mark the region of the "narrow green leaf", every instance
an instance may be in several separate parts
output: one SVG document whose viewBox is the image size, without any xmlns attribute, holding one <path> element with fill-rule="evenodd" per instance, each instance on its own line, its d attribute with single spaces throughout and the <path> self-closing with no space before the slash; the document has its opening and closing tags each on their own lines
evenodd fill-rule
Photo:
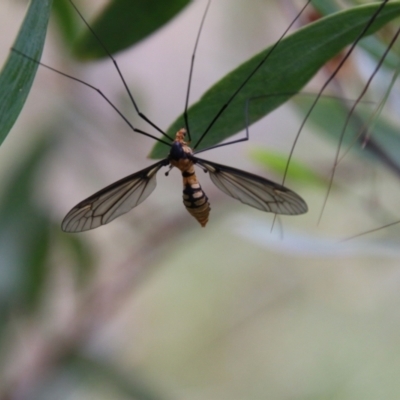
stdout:
<svg viewBox="0 0 400 400">
<path fill-rule="evenodd" d="M 41 140 L 32 150 L 13 175 L 9 177 L 9 182 L 4 189 L 4 194 L 0 199 L 0 252 L 1 256 L 0 271 L 0 301 L 10 305 L 15 303 L 27 310 L 33 310 L 41 296 L 42 290 L 47 274 L 47 266 L 46 262 L 49 249 L 50 231 L 50 221 L 36 205 L 34 199 L 36 174 L 43 158 L 49 149 L 49 144 L 47 140 Z"/>
<path fill-rule="evenodd" d="M 79 33 L 77 21 L 79 20 L 79 17 L 74 9 L 71 5 L 70 0 L 54 0 L 53 7 L 53 11 L 57 20 L 57 25 L 66 43 L 70 46 L 74 43 Z"/>
<path fill-rule="evenodd" d="M 376 37 L 369 37 L 364 40 L 361 44 L 364 50 L 368 52 L 374 60 L 379 61 L 384 53 L 388 46 L 388 43 L 384 43 L 383 41 Z M 383 65 L 388 68 L 392 70 L 396 69 L 400 61 L 400 56 L 392 49 L 385 58 Z"/>
<path fill-rule="evenodd" d="M 381 38 L 372 36 L 364 39 L 359 45 L 372 56 L 375 60 L 379 61 L 382 55 L 387 47 L 388 43 L 384 43 L 384 42 Z M 318 0 L 313 0 L 313 6 L 324 16 L 337 12 L 341 9 L 338 3 L 334 1 Z M 383 64 L 384 65 L 389 68 L 392 69 L 396 68 L 399 62 L 399 55 L 395 53 L 392 49 L 386 57 Z"/>
<path fill-rule="evenodd" d="M 127 376 L 110 363 L 106 361 L 97 359 L 89 358 L 79 353 L 70 353 L 65 360 L 65 365 L 71 369 L 81 377 L 94 378 L 119 390 L 122 395 L 132 399 L 143 400 L 159 400 L 163 398 L 156 394 L 154 388 L 145 383 L 143 378 L 132 373 Z"/>
<path fill-rule="evenodd" d="M 267 169 L 269 171 L 281 176 L 284 174 L 288 160 L 288 155 L 286 154 L 280 153 L 263 148 L 255 148 L 250 151 L 250 157 L 260 165 Z M 302 184 L 306 184 L 311 186 L 326 187 L 327 181 L 316 173 L 313 170 L 302 163 L 292 159 L 290 163 L 290 180 Z"/>
<path fill-rule="evenodd" d="M 0 301 L 0 353 L 1 355 L 5 354 L 5 351 L 7 351 L 7 345 L 8 343 L 6 339 L 7 329 L 9 325 L 10 319 L 9 310 L 7 306 L 4 302 Z"/>
<path fill-rule="evenodd" d="M 29 219 L 25 219 L 19 224 L 21 235 L 20 237 L 24 237 L 24 241 L 21 243 L 23 251 L 23 255 L 20 266 L 23 271 L 23 282 L 20 300 L 26 311 L 34 311 L 42 297 L 43 292 L 49 271 L 47 263 L 50 249 L 50 222 L 47 217 L 41 214 L 38 210 L 33 207 L 29 207 L 30 211 Z"/>
<path fill-rule="evenodd" d="M 95 254 L 91 251 L 89 246 L 77 235 L 66 235 L 65 233 L 61 232 L 58 224 L 56 228 L 59 233 L 58 238 L 65 246 L 70 254 L 73 261 L 74 272 L 78 285 L 85 285 L 90 277 L 94 269 L 96 259 Z"/>
<path fill-rule="evenodd" d="M 320 0 L 313 0 L 312 4 L 314 8 L 318 10 L 322 15 L 326 16 L 326 15 L 334 13 L 340 11 L 341 9 L 338 3 L 334 1 Z"/>
<path fill-rule="evenodd" d="M 252 101 L 249 108 L 249 122 L 253 123 L 281 105 L 304 86 L 325 63 L 345 47 L 356 40 L 379 7 L 379 3 L 355 8 L 326 17 L 301 29 L 284 39 L 271 54 L 268 59 L 247 84 L 221 116 L 202 142 L 198 149 L 206 148 L 220 142 L 245 128 L 245 104 L 249 99 L 268 94 L 287 93 L 283 96 L 270 96 L 258 101 Z M 189 119 L 192 144 L 196 142 L 205 130 L 213 118 L 234 92 L 269 51 L 268 48 L 243 64 L 226 76 L 207 91 L 197 103 L 189 108 Z M 367 34 L 375 32 L 389 21 L 400 15 L 400 2 L 396 1 L 386 5 L 377 18 Z M 169 148 L 157 142 L 149 156 L 153 158 L 161 158 L 166 156 Z M 173 137 L 177 130 L 185 126 L 183 116 L 180 116 L 166 132 Z"/>
<path fill-rule="evenodd" d="M 342 143 L 342 154 L 350 148 L 359 155 L 382 163 L 400 171 L 400 136 L 398 132 L 398 127 L 394 126 L 386 119 L 379 118 L 373 121 L 370 120 L 370 115 L 372 111 L 359 106 L 348 124 Z M 320 128 L 318 132 L 327 136 L 337 146 L 349 111 L 349 107 L 337 101 L 333 101 L 328 99 L 320 99 L 315 109 L 309 118 L 309 122 L 313 123 Z M 303 98 L 302 101 L 294 100 L 294 104 L 301 110 L 303 115 L 309 110 L 312 101 Z M 359 137 L 360 131 L 367 129 L 370 141 L 361 146 L 363 140 Z M 373 127 L 367 126 L 363 126 L 366 122 L 369 126 L 372 122 Z M 375 150 L 379 148 L 379 152 Z"/>
<path fill-rule="evenodd" d="M 3 142 L 17 118 L 26 100 L 33 82 L 38 66 L 30 60 L 14 52 L 10 52 L 9 56 L 0 75 L 0 144 Z M 52 0 L 32 0 L 25 18 L 13 47 L 22 53 L 34 59 L 39 60 L 41 56 L 45 38 Z"/>
<path fill-rule="evenodd" d="M 165 24 L 183 9 L 191 1 L 187 0 L 113 0 L 105 7 L 95 21 L 90 22 L 90 25 L 99 37 L 109 52 L 113 54 L 126 48 L 138 42 L 151 34 Z M 75 49 L 75 55 L 82 60 L 87 60 L 103 58 L 107 55 L 99 44 L 97 40 L 89 30 L 85 29 L 84 33 L 81 38 L 77 41 Z"/>
</svg>

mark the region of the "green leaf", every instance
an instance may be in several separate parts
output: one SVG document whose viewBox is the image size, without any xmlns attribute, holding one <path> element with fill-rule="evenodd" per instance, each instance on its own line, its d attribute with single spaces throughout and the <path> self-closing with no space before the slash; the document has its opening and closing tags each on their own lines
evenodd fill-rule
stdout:
<svg viewBox="0 0 400 400">
<path fill-rule="evenodd" d="M 378 63 L 388 46 L 388 43 L 384 43 L 383 41 L 376 37 L 369 37 L 361 43 L 362 48 L 369 53 L 372 58 Z M 398 54 L 397 55 L 392 49 L 387 55 L 384 60 L 383 65 L 388 68 L 392 70 L 396 69 L 400 62 L 400 58 Z"/>
<path fill-rule="evenodd" d="M 341 12 L 321 19 L 301 29 L 284 39 L 271 54 L 268 59 L 239 93 L 235 99 L 219 118 L 200 145 L 197 150 L 209 147 L 218 143 L 244 129 L 246 125 L 245 116 L 245 106 L 248 99 L 264 96 L 263 101 L 255 100 L 250 103 L 248 116 L 250 123 L 257 121 L 289 99 L 293 93 L 298 92 L 328 60 L 332 58 L 346 46 L 356 40 L 381 4 L 372 4 L 367 6 L 362 6 Z M 207 91 L 198 102 L 191 106 L 189 110 L 189 120 L 192 144 L 196 143 L 213 118 L 234 92 L 244 81 L 270 50 L 268 48 L 243 64 L 223 78 Z M 400 15 L 400 2 L 396 1 L 386 5 L 376 18 L 368 34 L 375 32 L 389 21 Z M 161 143 L 157 143 L 150 154 L 151 158 L 162 158 L 166 156 L 169 149 Z M 172 125 L 167 132 L 170 136 L 174 136 L 177 131 L 185 126 L 183 114 Z M 285 93 L 286 95 L 264 97 L 267 94 L 278 94 Z"/>
<path fill-rule="evenodd" d="M 33 311 L 42 298 L 42 294 L 46 283 L 49 270 L 47 263 L 50 249 L 51 237 L 50 222 L 47 217 L 43 215 L 31 206 L 29 219 L 25 219 L 19 224 L 20 230 L 20 237 L 25 238 L 22 242 L 24 255 L 21 260 L 21 266 L 23 270 L 23 282 L 21 294 L 21 300 L 25 310 Z"/>
<path fill-rule="evenodd" d="M 113 54 L 135 44 L 148 36 L 165 24 L 184 8 L 191 1 L 187 0 L 113 0 L 105 7 L 95 21 L 90 22 L 90 25 L 96 33 L 109 52 Z M 89 30 L 85 30 L 81 38 L 77 41 L 75 49 L 75 55 L 82 60 L 100 59 L 106 56 L 105 52 L 94 36 Z"/>
<path fill-rule="evenodd" d="M 65 42 L 71 46 L 75 41 L 79 34 L 77 26 L 78 26 L 77 22 L 79 19 L 79 17 L 75 10 L 71 5 L 70 0 L 54 0 L 53 7 L 53 11 L 57 20 L 57 25 L 59 28 Z"/>
<path fill-rule="evenodd" d="M 319 0 L 313 0 L 312 4 L 314 8 L 318 10 L 321 14 L 325 16 L 339 11 L 341 10 L 340 6 L 335 1 Z"/>
<path fill-rule="evenodd" d="M 255 148 L 250 151 L 250 157 L 260 165 L 267 169 L 269 171 L 281 176 L 284 174 L 288 160 L 288 155 L 286 154 L 280 153 L 263 148 Z M 311 186 L 326 187 L 327 180 L 320 176 L 307 166 L 297 161 L 292 159 L 290 163 L 290 180 L 302 184 L 306 184 Z"/>
<path fill-rule="evenodd" d="M 400 138 L 397 126 L 391 124 L 388 119 L 379 118 L 371 122 L 369 117 L 372 111 L 359 106 L 348 124 L 342 143 L 342 154 L 350 148 L 359 155 L 385 164 L 398 171 L 400 170 Z M 349 107 L 338 101 L 334 101 L 324 98 L 319 101 L 309 118 L 309 122 L 313 123 L 320 128 L 317 132 L 327 135 L 337 146 L 349 111 Z M 305 114 L 309 109 L 313 100 L 307 99 L 303 99 L 298 102 L 296 98 L 293 103 Z M 364 127 L 365 122 L 369 125 L 372 123 L 373 127 L 367 127 L 370 140 L 361 146 L 362 139 L 358 138 L 360 132 Z"/>
<path fill-rule="evenodd" d="M 22 163 L 14 174 L 9 177 L 9 183 L 5 187 L 0 202 L 0 252 L 1 256 L 0 271 L 0 301 L 7 304 L 17 303 L 26 310 L 33 310 L 41 296 L 43 286 L 47 276 L 47 258 L 49 249 L 50 233 L 50 221 L 36 205 L 34 199 L 36 174 L 43 158 L 49 149 L 49 144 L 47 140 L 43 140 L 34 147 L 31 153 Z"/>
<path fill-rule="evenodd" d="M 10 52 L 9 56 L 0 75 L 0 144 L 3 142 L 13 125 L 22 109 L 30 90 L 38 67 L 38 64 L 14 52 Z M 50 12 L 52 0 L 32 0 L 25 18 L 13 47 L 22 53 L 36 60 L 40 60 L 44 43 Z"/>
<path fill-rule="evenodd" d="M 388 44 L 384 42 L 381 38 L 372 36 L 374 37 L 365 38 L 359 45 L 366 51 L 378 62 L 386 49 Z M 332 1 L 320 0 L 313 0 L 313 6 L 324 16 L 337 12 L 341 9 L 337 3 Z M 399 55 L 392 50 L 385 58 L 383 65 L 391 69 L 396 68 L 399 62 Z"/>
<path fill-rule="evenodd" d="M 83 354 L 71 352 L 65 359 L 65 366 L 69 368 L 80 376 L 87 379 L 94 378 L 95 382 L 102 382 L 118 389 L 122 396 L 126 396 L 128 398 L 140 400 L 160 400 L 162 397 L 154 393 L 155 392 L 154 385 L 151 387 L 145 383 L 143 378 L 131 372 L 128 376 L 120 371 L 119 371 L 117 367 L 106 361 L 87 357 Z"/>
<path fill-rule="evenodd" d="M 56 227 L 58 234 L 59 232 L 58 238 L 65 246 L 70 254 L 73 261 L 74 272 L 78 285 L 85 285 L 88 281 L 94 270 L 96 256 L 95 255 L 81 238 L 77 235 L 67 235 L 63 232 L 60 231 L 60 227 L 58 226 Z"/>
</svg>

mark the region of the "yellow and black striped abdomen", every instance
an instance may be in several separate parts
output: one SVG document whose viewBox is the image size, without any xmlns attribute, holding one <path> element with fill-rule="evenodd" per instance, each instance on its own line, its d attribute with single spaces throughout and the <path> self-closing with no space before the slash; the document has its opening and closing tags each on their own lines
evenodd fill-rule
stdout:
<svg viewBox="0 0 400 400">
<path fill-rule="evenodd" d="M 210 205 L 207 197 L 200 185 L 195 174 L 194 167 L 192 164 L 187 170 L 182 172 L 183 182 L 184 187 L 183 192 L 183 202 L 186 208 L 191 215 L 200 223 L 202 227 L 205 227 L 208 221 L 210 209 Z"/>
</svg>

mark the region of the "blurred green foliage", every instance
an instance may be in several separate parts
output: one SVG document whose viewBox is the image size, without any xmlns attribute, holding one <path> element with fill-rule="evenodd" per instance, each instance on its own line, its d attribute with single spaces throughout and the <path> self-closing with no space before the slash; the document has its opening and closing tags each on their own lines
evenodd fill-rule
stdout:
<svg viewBox="0 0 400 400">
<path fill-rule="evenodd" d="M 94 21 L 88 21 L 91 27 L 103 44 L 112 55 L 133 45 L 149 36 L 159 29 L 173 18 L 185 7 L 189 4 L 190 0 L 165 0 L 161 2 L 157 0 L 115 0 L 108 3 L 106 7 L 101 11 Z M 82 35 L 76 43 L 74 48 L 76 56 L 80 59 L 85 60 L 92 60 L 107 57 L 107 54 L 92 33 L 86 28 Z"/>
<path fill-rule="evenodd" d="M 19 347 L 18 337 L 13 332 L 15 322 L 33 320 L 41 327 L 49 289 L 48 284 L 58 263 L 72 266 L 72 274 L 76 283 L 76 302 L 80 311 L 87 311 L 81 320 L 75 319 L 60 330 L 69 332 L 65 337 L 56 336 L 47 342 L 45 333 L 53 321 L 43 321 L 44 328 L 39 331 L 50 350 L 44 354 L 49 357 L 37 361 L 49 369 L 32 381 L 24 381 L 26 373 L 16 374 L 18 380 L 0 387 L 0 398 L 15 398 L 14 390 L 27 386 L 33 390 L 27 398 L 51 398 L 51 387 L 63 374 L 72 372 L 74 385 L 93 380 L 116 390 L 121 397 L 149 400 L 170 397 L 154 395 L 158 390 L 150 385 L 135 371 L 121 371 L 100 352 L 98 359 L 87 357 L 85 345 L 94 337 L 99 325 L 107 323 L 107 318 L 95 320 L 97 310 L 104 309 L 102 285 L 95 294 L 88 289 L 97 268 L 97 256 L 83 237 L 61 233 L 59 225 L 38 198 L 37 193 L 45 159 L 53 154 L 58 144 L 51 135 L 58 128 L 45 126 L 40 130 L 47 132 L 25 156 L 14 171 L 10 172 L 0 198 L 0 363 L 7 366 L 10 348 Z M 200 147 L 206 147 L 220 142 L 244 128 L 246 122 L 245 103 L 251 99 L 249 119 L 254 122 L 285 102 L 295 93 L 332 57 L 355 39 L 378 5 L 374 4 L 345 11 L 320 20 L 290 36 L 279 45 L 280 50 L 274 54 L 244 89 L 231 107 L 218 122 Z M 110 1 L 91 25 L 111 53 L 118 52 L 146 38 L 175 17 L 189 2 L 184 0 L 157 2 L 156 1 Z M 38 64 L 12 51 L 0 75 L 0 136 L 3 141 L 19 115 L 34 79 Z M 266 49 L 237 68 L 211 87 L 189 111 L 190 124 L 194 143 L 216 113 L 270 49 Z M 101 48 L 88 30 L 80 37 L 77 15 L 67 0 L 54 0 L 55 24 L 68 47 L 81 59 L 90 60 L 105 56 Z M 27 56 L 40 61 L 52 2 L 45 0 L 32 0 L 14 47 Z M 310 119 L 337 143 L 339 125 L 349 110 L 338 102 L 326 101 L 322 99 Z M 374 125 L 374 137 L 387 157 L 398 163 L 400 150 L 398 129 L 387 119 Z M 256 148 L 250 158 L 280 174 L 286 167 L 286 157 L 276 152 Z M 293 162 L 290 177 L 302 184 L 319 187 L 325 180 L 299 162 Z M 393 0 L 379 16 L 370 34 L 400 15 L 400 2 Z M 380 38 L 369 39 L 367 51 L 378 60 L 387 43 Z M 391 52 L 385 64 L 388 73 L 394 73 L 398 64 L 398 53 Z M 351 123 L 352 134 L 345 137 L 345 144 L 352 145 L 361 125 Z M 180 116 L 168 131 L 171 135 L 184 124 Z M 147 249 L 153 258 L 152 240 L 144 245 L 138 240 L 140 250 Z M 152 157 L 165 156 L 165 150 L 155 146 Z M 285 73 L 289 78 L 280 80 L 273 74 L 278 71 Z M 264 95 L 266 91 L 284 95 L 253 98 Z M 298 108 L 308 109 L 309 105 L 302 99 Z M 359 118 L 367 120 L 369 114 L 361 112 Z M 381 163 L 384 159 L 372 152 L 373 157 Z M 63 257 L 54 255 L 61 248 Z M 37 130 L 29 134 L 41 136 Z M 87 289 L 90 295 L 82 296 Z M 332 6 L 331 2 L 319 2 Z M 225 254 L 230 252 L 227 244 Z M 248 260 L 245 254 L 243 264 Z"/>
<path fill-rule="evenodd" d="M 266 170 L 275 174 L 279 177 L 284 175 L 286 169 L 288 158 L 287 154 L 283 154 L 263 148 L 253 148 L 250 152 L 250 157 L 258 164 L 266 169 Z M 325 187 L 327 181 L 309 167 L 306 166 L 302 163 L 294 160 L 290 163 L 289 176 L 291 181 L 295 181 L 299 185 L 308 185 L 320 188 Z"/>
</svg>

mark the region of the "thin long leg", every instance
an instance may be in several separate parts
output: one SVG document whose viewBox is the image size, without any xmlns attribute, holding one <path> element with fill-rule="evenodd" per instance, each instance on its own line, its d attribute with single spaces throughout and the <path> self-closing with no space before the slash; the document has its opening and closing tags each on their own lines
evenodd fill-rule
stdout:
<svg viewBox="0 0 400 400">
<path fill-rule="evenodd" d="M 187 90 L 185 104 L 184 113 L 184 117 L 189 143 L 191 140 L 191 136 L 188 115 L 188 107 L 191 87 L 194 64 L 196 53 L 200 37 L 203 27 L 206 16 L 212 0 L 208 0 L 208 2 L 201 21 L 194 47 L 191 59 Z"/>
<path fill-rule="evenodd" d="M 41 66 L 59 74 L 84 85 L 95 91 L 114 109 L 128 125 L 132 130 L 136 132 L 151 138 L 164 144 L 170 147 L 170 143 L 163 140 L 153 135 L 143 131 L 134 127 L 131 123 L 111 101 L 101 90 L 86 82 L 75 77 L 53 68 L 20 52 L 19 50 L 12 48 L 11 50 L 16 53 L 40 65 Z"/>
<path fill-rule="evenodd" d="M 195 154 L 197 154 L 205 151 L 214 149 L 216 148 L 225 146 L 242 142 L 250 140 L 249 139 L 249 113 L 248 111 L 249 107 L 249 103 L 253 100 L 259 99 L 260 98 L 264 96 L 258 96 L 256 97 L 250 98 L 246 100 L 245 109 L 245 123 L 246 127 L 245 132 L 245 137 L 244 137 L 226 142 L 211 146 L 207 148 L 203 149 L 199 151 L 195 151 Z"/>
<path fill-rule="evenodd" d="M 318 93 L 317 96 L 311 106 L 299 128 L 298 132 L 297 132 L 291 149 L 289 155 L 282 182 L 282 186 L 284 184 L 286 179 L 290 162 L 293 155 L 294 149 L 296 145 L 307 120 L 311 113 L 314 109 L 317 103 L 323 92 L 329 84 L 335 77 L 345 62 L 349 57 L 358 43 L 362 38 L 374 21 L 388 1 L 389 0 L 383 0 L 382 4 L 378 9 L 373 15 L 360 34 L 354 42 L 344 57 L 338 65 L 335 70 L 326 81 Z"/>
<path fill-rule="evenodd" d="M 341 240 L 340 242 L 345 242 L 371 233 L 376 232 L 380 230 L 385 229 L 389 227 L 393 226 L 400 223 L 400 220 L 393 222 L 376 228 L 370 229 L 372 230 L 365 231 L 361 233 L 357 234 L 354 235 Z"/>
<path fill-rule="evenodd" d="M 245 137 L 227 142 L 226 143 L 222 143 L 206 148 L 194 152 L 194 154 L 198 154 L 202 152 L 225 146 L 242 142 L 246 141 L 250 138 L 247 136 Z"/>
<path fill-rule="evenodd" d="M 252 77 L 261 67 L 271 54 L 276 48 L 300 16 L 311 2 L 311 0 L 308 0 L 307 2 L 295 18 L 290 24 L 278 40 L 273 46 L 270 50 L 255 68 L 238 88 L 231 96 L 228 100 L 221 108 L 217 113 L 208 126 L 204 132 L 196 143 L 192 148 L 196 149 L 202 141 L 214 124 L 220 116 L 247 83 Z"/>
<path fill-rule="evenodd" d="M 269 94 L 252 97 L 246 100 L 245 107 L 245 137 L 238 139 L 233 140 L 215 145 L 205 148 L 195 152 L 195 154 L 221 147 L 246 141 L 250 139 L 249 129 L 250 125 L 249 116 L 249 106 L 252 101 L 270 97 L 279 96 L 286 96 L 290 95 L 293 96 L 299 93 L 289 92 L 285 93 L 277 94 Z M 329 96 L 323 96 L 325 97 L 335 99 L 342 99 L 337 96 Z M 300 94 L 304 95 L 315 96 L 315 93 L 302 93 Z"/>
<path fill-rule="evenodd" d="M 341 147 L 346 129 L 353 114 L 357 105 L 367 91 L 373 79 L 381 67 L 384 60 L 400 34 L 400 28 L 399 28 L 386 49 L 383 55 L 379 61 L 364 87 L 359 96 L 347 115 L 345 122 L 340 135 L 338 145 L 336 151 L 333 168 L 332 169 L 328 187 L 325 197 L 323 205 L 319 218 L 319 222 L 320 222 L 324 210 L 332 187 L 334 176 L 338 162 Z"/>
<path fill-rule="evenodd" d="M 375 76 L 378 72 L 381 67 L 384 60 L 399 36 L 400 32 L 400 28 L 399 28 L 389 44 L 368 80 L 353 106 L 351 108 L 348 114 L 341 133 L 340 134 L 339 142 L 336 150 L 335 159 L 332 170 L 331 175 L 329 179 L 329 183 L 328 187 L 319 217 L 318 222 L 320 222 L 327 202 L 328 200 L 329 194 L 332 188 L 333 180 L 338 162 L 341 147 L 346 129 L 353 114 L 355 109 L 360 101 L 367 91 L 371 83 Z"/>
<path fill-rule="evenodd" d="M 363 148 L 367 146 L 371 143 L 373 129 L 371 129 L 370 124 L 374 126 L 375 122 L 373 121 L 380 115 L 387 100 L 391 89 L 394 85 L 398 78 L 400 74 L 400 63 L 392 77 L 391 82 L 387 89 L 383 99 L 379 103 L 377 108 L 365 123 L 361 124 L 362 128 L 360 129 L 358 134 L 352 142 L 338 159 L 338 163 L 340 163 L 355 144 L 357 142 L 361 140 L 362 142 L 361 146 Z M 395 171 L 400 177 L 400 167 L 396 167 Z"/>
<path fill-rule="evenodd" d="M 339 158 L 335 159 L 334 165 L 334 169 L 338 166 L 340 162 L 348 152 L 354 145 L 355 143 L 359 142 L 363 148 L 369 151 L 381 161 L 384 165 L 392 170 L 396 174 L 400 177 L 400 168 L 398 164 L 393 158 L 389 156 L 379 143 L 372 138 L 371 137 L 371 130 L 368 126 L 368 123 L 364 123 L 361 117 L 352 109 L 352 118 L 354 122 L 355 127 L 361 127 L 358 134 L 354 139 L 352 144 L 346 149 L 343 155 Z M 345 108 L 346 113 L 350 113 L 349 109 Z M 359 103 L 362 102 L 357 100 L 355 104 Z M 350 120 L 347 122 L 350 123 Z"/>
<path fill-rule="evenodd" d="M 145 115 L 140 111 L 128 86 L 121 72 L 117 62 L 100 39 L 93 29 L 88 23 L 72 0 L 69 0 L 72 5 L 84 23 L 93 35 L 97 40 L 100 45 L 112 61 L 117 72 L 136 111 L 140 118 L 144 120 L 164 136 L 173 142 L 173 138 L 168 135 L 160 128 L 155 124 Z"/>
</svg>

